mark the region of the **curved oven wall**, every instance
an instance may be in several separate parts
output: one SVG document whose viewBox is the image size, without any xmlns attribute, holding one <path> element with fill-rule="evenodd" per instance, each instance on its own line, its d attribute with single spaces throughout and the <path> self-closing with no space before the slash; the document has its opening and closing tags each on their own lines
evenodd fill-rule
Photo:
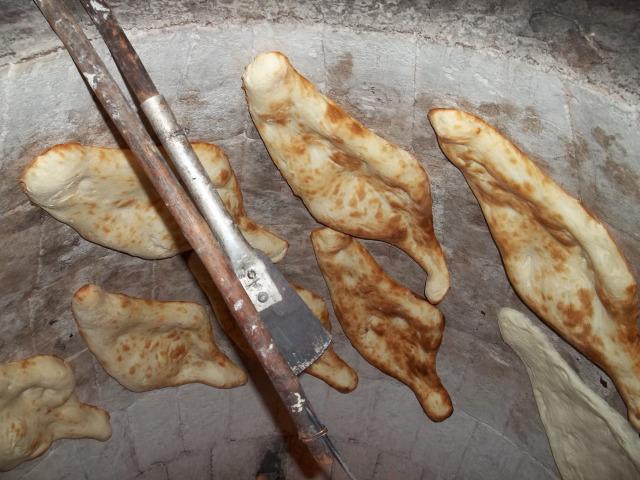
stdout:
<svg viewBox="0 0 640 480">
<path fill-rule="evenodd" d="M 359 373 L 361 383 L 352 394 L 339 394 L 318 380 L 304 375 L 302 384 L 359 478 L 541 478 L 558 477 L 523 364 L 500 338 L 495 315 L 503 305 L 527 311 L 511 289 L 480 209 L 459 171 L 440 152 L 425 113 L 432 107 L 457 107 L 477 114 L 500 129 L 537 160 L 551 176 L 608 224 L 636 273 L 640 260 L 640 170 L 637 102 L 624 82 L 591 82 L 592 69 L 571 75 L 566 62 L 528 58 L 526 49 L 482 48 L 423 32 L 433 24 L 425 21 L 421 33 L 368 24 L 350 12 L 342 26 L 337 12 L 321 21 L 256 18 L 249 8 L 234 13 L 251 21 L 200 22 L 185 11 L 174 25 L 153 23 L 161 17 L 158 9 L 131 29 L 131 38 L 151 74 L 194 139 L 209 140 L 224 148 L 240 181 L 249 214 L 289 240 L 290 252 L 280 265 L 289 279 L 329 297 L 309 243 L 309 231 L 316 225 L 274 167 L 248 115 L 240 80 L 243 69 L 258 52 L 276 49 L 288 55 L 297 69 L 369 128 L 414 153 L 430 173 L 437 235 L 444 247 L 452 277 L 452 288 L 441 305 L 447 322 L 437 370 L 454 401 L 454 416 L 439 425 L 427 420 L 411 391 L 372 367 L 353 350 L 333 317 L 336 349 Z M 89 282 L 139 297 L 207 302 L 179 257 L 155 262 L 134 258 L 85 241 L 76 232 L 29 203 L 18 185 L 19 174 L 32 157 L 53 144 L 69 142 L 114 146 L 118 142 L 65 51 L 61 51 L 41 18 L 31 15 L 42 35 L 24 48 L 30 55 L 9 54 L 0 68 L 1 149 L 0 308 L 0 359 L 6 361 L 44 352 L 69 360 L 77 378 L 79 398 L 110 410 L 114 437 L 106 443 L 89 440 L 61 440 L 42 456 L 6 474 L 2 478 L 165 478 L 222 478 L 252 478 L 267 451 L 284 452 L 281 434 L 291 432 L 265 379 L 257 371 L 249 385 L 228 391 L 193 385 L 138 394 L 127 391 L 104 372 L 78 336 L 70 309 L 70 297 L 79 286 Z M 380 242 L 365 242 L 389 274 L 421 294 L 425 274 L 402 252 Z M 544 328 L 566 359 L 592 388 L 622 412 L 626 411 L 609 379 L 548 329 Z M 282 455 L 287 478 L 313 478 L 314 473 L 294 446 L 292 456 Z M 214 321 L 216 338 L 232 359 L 240 360 Z M 129 19 L 125 3 L 120 16 Z"/>
</svg>

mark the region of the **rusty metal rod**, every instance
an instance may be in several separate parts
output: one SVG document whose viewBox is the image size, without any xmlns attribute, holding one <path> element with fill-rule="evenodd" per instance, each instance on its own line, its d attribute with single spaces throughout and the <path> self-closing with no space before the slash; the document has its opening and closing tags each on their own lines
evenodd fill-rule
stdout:
<svg viewBox="0 0 640 480">
<path fill-rule="evenodd" d="M 297 427 L 299 434 L 318 463 L 322 465 L 330 465 L 332 461 L 331 455 L 316 424 L 307 413 L 308 401 L 297 378 L 274 346 L 273 339 L 231 268 L 224 254 L 208 226 L 166 163 L 160 152 L 127 101 L 75 18 L 62 0 L 33 0 L 36 4 L 70 54 L 82 75 L 129 146 L 190 244 L 199 256 L 237 321 Z"/>
</svg>

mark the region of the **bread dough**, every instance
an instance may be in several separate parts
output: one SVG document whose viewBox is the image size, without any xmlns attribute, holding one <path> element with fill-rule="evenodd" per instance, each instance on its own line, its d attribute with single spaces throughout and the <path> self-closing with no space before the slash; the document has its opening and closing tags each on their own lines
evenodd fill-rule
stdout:
<svg viewBox="0 0 640 480">
<path fill-rule="evenodd" d="M 385 373 L 401 381 L 412 389 L 425 412 L 433 421 L 441 421 L 450 416 L 453 410 L 451 401 L 436 372 L 436 354 L 441 342 L 444 328 L 444 317 L 438 309 L 389 277 L 361 244 L 351 237 L 327 228 L 312 231 L 311 238 L 318 262 L 329 289 L 335 312 L 344 332 L 352 344 L 367 361 Z"/>
<path fill-rule="evenodd" d="M 606 479 L 631 480 L 640 478 L 640 438 L 623 417 L 583 383 L 578 376 L 557 352 L 541 330 L 532 324 L 528 318 L 516 310 L 504 308 L 498 314 L 500 330 L 505 341 L 514 349 L 525 365 L 531 381 L 534 394 L 556 463 L 563 479 L 600 480 Z"/>
<path fill-rule="evenodd" d="M 72 309 L 80 331 L 90 350 L 109 374 L 128 389 L 137 392 L 197 382 L 220 388 L 232 388 L 246 383 L 247 375 L 225 355 L 215 344 L 209 316 L 203 306 L 188 302 L 168 302 L 135 298 L 126 295 L 108 292 L 95 285 L 85 285 L 75 293 L 72 303 Z"/>
<path fill-rule="evenodd" d="M 637 285 L 624 258 L 604 226 L 575 199 L 569 195 L 498 131 L 475 116 L 456 110 L 435 109 L 428 114 L 443 152 L 462 171 L 479 202 L 503 261 L 508 277 L 517 293 L 532 310 L 566 340 L 605 371 L 615 383 L 628 408 L 629 419 L 636 429 L 640 429 L 640 338 L 636 324 L 638 313 Z"/>
<path fill-rule="evenodd" d="M 0 364 L 0 471 L 6 471 L 14 468 L 21 463 L 34 458 L 45 452 L 55 440 L 62 438 L 91 438 L 103 441 L 111 437 L 111 428 L 108 413 L 97 407 L 79 402 L 74 393 L 75 381 L 71 367 L 59 358 L 47 355 L 39 355 L 18 361 Z"/>
<path fill-rule="evenodd" d="M 145 259 L 158 259 L 170 257 L 191 248 L 169 212 L 129 150 L 67 144 L 54 146 L 39 156 L 25 170 L 22 177 L 22 188 L 32 201 L 60 221 L 69 225 L 89 241 Z M 224 204 L 248 242 L 276 262 L 283 258 L 288 247 L 286 241 L 250 219 L 244 210 L 242 195 L 237 181 L 224 152 L 215 145 L 199 142 L 191 144 L 207 172 Z"/>
<path fill-rule="evenodd" d="M 412 155 L 371 132 L 330 100 L 319 93 L 311 83 L 296 71 L 285 56 L 277 52 L 260 54 L 246 69 L 243 78 L 245 92 L 252 118 L 273 160 L 295 193 L 318 221 L 341 232 L 360 237 L 385 241 L 401 248 L 420 264 L 428 273 L 425 293 L 430 302 L 438 303 L 449 289 L 449 275 L 442 250 L 433 231 L 431 194 L 427 172 Z"/>
</svg>

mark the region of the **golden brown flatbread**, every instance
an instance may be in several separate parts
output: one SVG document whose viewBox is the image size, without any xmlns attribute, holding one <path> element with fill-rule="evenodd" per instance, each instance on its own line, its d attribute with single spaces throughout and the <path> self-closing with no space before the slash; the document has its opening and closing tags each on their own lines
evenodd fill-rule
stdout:
<svg viewBox="0 0 640 480">
<path fill-rule="evenodd" d="M 452 414 L 452 403 L 436 372 L 436 354 L 441 342 L 444 328 L 444 317 L 438 309 L 415 295 L 387 275 L 363 246 L 351 237 L 327 228 L 313 230 L 311 238 L 318 262 L 329 289 L 336 315 L 346 335 L 357 350 L 371 364 L 409 386 L 414 392 L 426 414 L 434 421 L 442 421 Z"/>
<path fill-rule="evenodd" d="M 243 79 L 246 96 L 252 118 L 273 160 L 295 193 L 318 221 L 334 229 L 359 237 L 382 240 L 402 248 L 428 272 L 425 294 L 432 303 L 440 302 L 449 287 L 449 276 L 442 250 L 433 231 L 431 195 L 428 176 L 424 169 L 412 155 L 368 130 L 329 99 L 320 94 L 310 82 L 296 71 L 285 56 L 277 52 L 260 54 L 246 69 Z"/>
<path fill-rule="evenodd" d="M 190 249 L 189 244 L 143 172 L 137 167 L 137 163 L 129 150 L 69 144 L 61 144 L 53 147 L 37 157 L 25 170 L 21 179 L 23 189 L 30 199 L 60 221 L 69 225 L 89 241 L 142 258 L 151 259 L 167 258 Z M 261 250 L 274 261 L 282 260 L 288 247 L 287 242 L 250 219 L 245 212 L 240 188 L 225 153 L 215 145 L 196 141 L 192 145 L 226 207 L 247 240 L 253 247 Z"/>
<path fill-rule="evenodd" d="M 600 480 L 606 479 L 633 480 L 640 478 L 640 439 L 625 418 L 585 385 L 576 373 L 562 358 L 542 331 L 525 316 L 516 310 L 504 308 L 498 314 L 500 330 L 505 341 L 514 349 L 525 365 L 530 378 L 541 418 L 548 437 L 554 458 L 563 479 Z"/>
<path fill-rule="evenodd" d="M 213 309 L 214 313 L 224 331 L 247 358 L 254 360 L 255 356 L 252 349 L 248 344 L 239 327 L 229 311 L 221 295 L 197 255 L 193 252 L 188 259 L 189 266 L 200 286 L 207 296 Z M 357 387 L 358 381 L 357 373 L 343 360 L 338 356 L 331 344 L 325 351 L 305 372 L 317 377 L 335 389 L 343 393 L 351 392 Z M 299 286 L 293 285 L 297 293 L 327 330 L 331 332 L 331 325 L 327 308 L 322 298 L 314 293 Z"/>
<path fill-rule="evenodd" d="M 495 129 L 475 116 L 456 110 L 437 109 L 430 112 L 429 117 L 444 153 L 463 173 L 480 204 L 494 239 L 500 251 L 507 274 L 515 290 L 530 308 L 565 339 L 608 373 L 615 383 L 627 406 L 630 420 L 636 429 L 640 429 L 640 338 L 636 324 L 638 314 L 637 285 L 624 258 L 604 226 L 575 199 L 569 195 L 546 175 L 523 153 Z"/>
<path fill-rule="evenodd" d="M 47 355 L 39 355 L 18 361 L 0 364 L 0 471 L 6 471 L 14 468 L 21 463 L 34 458 L 45 452 L 55 440 L 62 438 L 91 438 L 104 441 L 111 437 L 110 417 L 107 412 L 97 407 L 79 402 L 74 393 L 75 381 L 71 367 L 61 359 Z"/>
<path fill-rule="evenodd" d="M 138 392 L 196 382 L 219 388 L 232 388 L 246 383 L 247 375 L 227 357 L 215 344 L 209 316 L 203 306 L 188 302 L 167 302 L 135 298 L 120 294 L 107 292 L 95 285 L 85 285 L 75 293 L 72 303 L 72 309 L 80 331 L 90 350 L 109 374 L 129 390 Z"/>
</svg>

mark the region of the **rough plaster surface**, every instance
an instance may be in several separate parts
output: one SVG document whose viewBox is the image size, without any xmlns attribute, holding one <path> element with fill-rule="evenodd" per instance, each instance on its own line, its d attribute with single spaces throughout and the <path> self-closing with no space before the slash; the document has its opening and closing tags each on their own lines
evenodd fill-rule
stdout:
<svg viewBox="0 0 640 480">
<path fill-rule="evenodd" d="M 414 153 L 431 172 L 436 230 L 444 247 L 452 275 L 452 288 L 442 305 L 447 323 L 437 366 L 456 408 L 452 417 L 438 425 L 427 420 L 411 392 L 358 357 L 334 321 L 336 350 L 359 371 L 360 385 L 351 395 L 339 394 L 316 379 L 304 377 L 302 384 L 359 478 L 390 479 L 558 478 L 523 365 L 500 338 L 495 315 L 502 305 L 525 310 L 511 289 L 478 206 L 461 175 L 439 152 L 425 112 L 435 106 L 456 106 L 478 114 L 501 129 L 610 226 L 636 273 L 640 264 L 640 187 L 638 85 L 638 7 L 584 2 L 474 2 L 452 2 L 384 2 L 375 7 L 354 3 L 300 2 L 174 2 L 117 3 L 117 10 L 142 58 L 192 138 L 216 142 L 226 150 L 240 181 L 249 213 L 292 242 L 289 254 L 281 264 L 285 276 L 328 297 L 307 236 L 315 223 L 279 175 L 251 123 L 240 88 L 242 68 L 259 52 L 276 48 L 288 54 L 298 69 L 365 124 Z M 234 390 L 216 390 L 199 384 L 139 394 L 126 391 L 103 371 L 77 335 L 70 308 L 72 292 L 87 281 L 133 295 L 206 302 L 180 257 L 150 263 L 85 242 L 74 231 L 29 204 L 17 185 L 20 171 L 33 156 L 53 144 L 69 140 L 110 146 L 118 143 L 72 63 L 30 3 L 13 1 L 0 14 L 0 247 L 0 361 L 41 353 L 56 354 L 70 361 L 77 376 L 80 399 L 110 410 L 114 432 L 111 441 L 59 440 L 45 455 L 1 476 L 8 479 L 252 478 L 267 451 L 281 455 L 285 478 L 345 478 L 337 466 L 329 476 L 313 470 L 295 442 L 282 443 L 292 430 L 264 376 L 251 365 L 252 383 Z M 366 243 L 390 274 L 420 293 L 425 275 L 405 254 L 381 242 Z M 547 329 L 559 351 L 595 391 L 623 412 L 621 402 L 608 378 Z M 235 360 L 239 357 L 214 323 L 221 347 Z"/>
</svg>

